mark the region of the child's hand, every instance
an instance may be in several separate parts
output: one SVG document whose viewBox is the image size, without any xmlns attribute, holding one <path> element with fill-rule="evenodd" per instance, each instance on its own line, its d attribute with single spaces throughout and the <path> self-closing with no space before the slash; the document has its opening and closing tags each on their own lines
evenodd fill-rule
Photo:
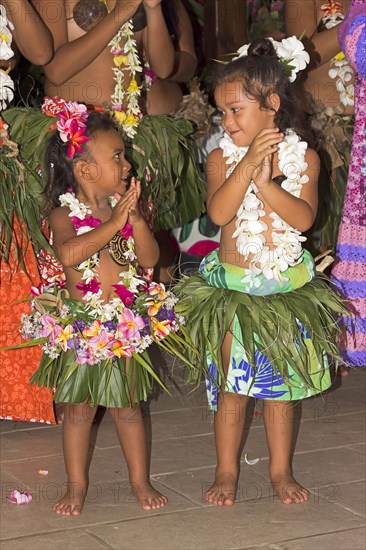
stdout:
<svg viewBox="0 0 366 550">
<path fill-rule="evenodd" d="M 123 229 L 127 222 L 131 208 L 133 208 L 136 203 L 136 192 L 134 189 L 130 189 L 122 196 L 116 193 L 115 197 L 116 197 L 118 201 L 114 208 L 113 207 L 112 214 L 110 220 L 116 227 L 116 231 Z"/>
<path fill-rule="evenodd" d="M 143 0 L 143 3 L 146 8 L 154 9 L 155 8 L 159 5 L 160 5 L 162 0 Z"/>
<path fill-rule="evenodd" d="M 273 167 L 273 154 L 268 154 L 270 155 L 266 155 L 261 164 L 253 171 L 252 179 L 256 185 L 258 189 L 262 189 L 266 187 L 270 183 L 272 179 Z"/>
<path fill-rule="evenodd" d="M 260 166 L 266 156 L 271 155 L 277 151 L 278 145 L 283 139 L 284 134 L 280 133 L 278 128 L 274 128 L 272 129 L 265 129 L 259 132 L 251 144 L 243 160 L 245 159 L 245 163 L 249 163 L 253 171 L 260 169 Z"/>
<path fill-rule="evenodd" d="M 130 208 L 128 222 L 133 225 L 140 221 L 142 217 L 140 210 L 138 206 L 138 201 L 141 195 L 141 185 L 140 181 L 137 181 L 135 177 L 131 177 L 130 190 L 134 192 L 135 196 L 134 202 Z"/>
<path fill-rule="evenodd" d="M 126 18 L 130 18 L 134 16 L 143 0 L 130 0 L 127 3 L 126 0 L 117 0 L 116 4 L 113 10 L 116 14 L 117 18 L 124 22 L 125 22 Z"/>
</svg>

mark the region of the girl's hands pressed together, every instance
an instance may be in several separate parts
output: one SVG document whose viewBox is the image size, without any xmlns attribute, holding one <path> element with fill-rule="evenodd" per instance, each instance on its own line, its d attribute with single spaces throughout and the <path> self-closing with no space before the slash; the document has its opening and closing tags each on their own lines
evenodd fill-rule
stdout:
<svg viewBox="0 0 366 550">
<path fill-rule="evenodd" d="M 252 178 L 258 189 L 263 189 L 269 185 L 272 180 L 273 166 L 273 153 L 272 153 L 265 156 L 261 164 L 254 170 Z"/>
<path fill-rule="evenodd" d="M 122 196 L 117 193 L 116 192 L 115 197 L 118 201 L 112 211 L 110 222 L 114 224 L 116 228 L 116 231 L 123 229 L 126 224 L 128 220 L 131 209 L 136 205 L 136 190 L 133 188 L 131 188 Z"/>
<path fill-rule="evenodd" d="M 247 153 L 244 158 L 247 165 L 247 163 L 253 167 L 253 171 L 258 169 L 267 155 L 271 155 L 277 151 L 278 144 L 283 140 L 284 134 L 280 132 L 279 128 L 267 128 L 260 131 L 254 139 L 249 148 Z"/>
<path fill-rule="evenodd" d="M 131 178 L 130 188 L 134 193 L 134 201 L 131 207 L 130 206 L 128 221 L 132 225 L 133 225 L 140 221 L 142 218 L 138 205 L 138 201 L 141 195 L 141 185 L 140 181 L 137 181 L 135 177 Z"/>
</svg>

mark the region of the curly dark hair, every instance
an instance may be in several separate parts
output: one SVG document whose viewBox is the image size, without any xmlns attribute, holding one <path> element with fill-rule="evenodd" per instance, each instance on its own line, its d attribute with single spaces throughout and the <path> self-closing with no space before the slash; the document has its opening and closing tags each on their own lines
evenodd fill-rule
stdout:
<svg viewBox="0 0 366 550">
<path fill-rule="evenodd" d="M 304 139 L 310 141 L 309 132 L 306 125 L 306 118 L 300 96 L 295 87 L 290 81 L 284 66 L 280 63 L 271 40 L 264 38 L 253 41 L 248 50 L 247 56 L 243 56 L 225 65 L 217 71 L 213 78 L 213 84 L 214 88 L 225 82 L 242 82 L 244 93 L 257 101 L 262 109 L 271 109 L 268 100 L 271 94 L 277 94 L 280 99 L 280 107 L 274 118 L 275 125 L 283 132 L 288 128 L 293 128 L 296 133 Z"/>
<path fill-rule="evenodd" d="M 44 164 L 47 177 L 47 183 L 44 191 L 45 199 L 45 216 L 53 209 L 60 206 L 59 196 L 71 189 L 76 193 L 76 184 L 74 174 L 74 166 L 77 161 L 81 159 L 86 159 L 90 157 L 90 151 L 88 147 L 88 142 L 84 143 L 82 153 L 75 152 L 74 158 L 70 159 L 67 154 L 68 144 L 62 141 L 57 130 L 49 140 L 45 153 L 45 162 Z M 96 112 L 90 112 L 88 116 L 84 135 L 93 140 L 98 132 L 104 132 L 112 130 L 117 130 L 115 123 L 110 116 L 104 113 Z"/>
</svg>

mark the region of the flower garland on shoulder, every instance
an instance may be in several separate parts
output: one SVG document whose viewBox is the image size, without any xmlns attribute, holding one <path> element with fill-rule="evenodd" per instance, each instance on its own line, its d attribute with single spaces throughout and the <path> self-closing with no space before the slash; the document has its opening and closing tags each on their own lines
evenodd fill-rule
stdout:
<svg viewBox="0 0 366 550">
<path fill-rule="evenodd" d="M 12 38 L 11 30 L 15 30 L 12 24 L 7 18 L 5 7 L 0 4 L 0 60 L 9 60 L 15 55 L 11 48 Z M 0 111 L 6 109 L 9 102 L 11 102 L 14 96 L 14 83 L 9 75 L 10 67 L 6 70 L 0 69 Z"/>
<path fill-rule="evenodd" d="M 336 56 L 331 59 L 330 64 L 331 67 L 328 74 L 331 79 L 336 79 L 336 88 L 339 93 L 341 103 L 346 107 L 354 105 L 354 85 L 349 83 L 353 77 L 354 71 L 347 59 L 344 53 L 341 50 Z M 322 5 L 321 9 L 325 14 L 322 20 L 326 28 L 327 29 L 331 29 L 338 25 L 343 21 L 344 17 L 343 7 L 341 3 L 334 0 L 328 0 L 327 4 Z"/>
</svg>

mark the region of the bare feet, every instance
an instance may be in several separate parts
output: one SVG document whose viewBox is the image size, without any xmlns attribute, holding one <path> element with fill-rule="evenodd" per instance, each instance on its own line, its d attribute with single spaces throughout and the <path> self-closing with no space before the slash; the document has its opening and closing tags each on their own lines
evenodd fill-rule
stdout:
<svg viewBox="0 0 366 550">
<path fill-rule="evenodd" d="M 284 473 L 282 474 L 274 475 L 270 475 L 271 479 L 272 486 L 277 495 L 283 504 L 302 503 L 308 500 L 309 496 L 309 491 L 302 486 L 298 483 L 296 481 L 291 474 Z"/>
<path fill-rule="evenodd" d="M 205 496 L 205 500 L 210 503 L 218 506 L 225 505 L 229 506 L 234 505 L 237 488 L 237 479 L 238 475 L 237 472 L 233 473 L 225 472 L 221 473 L 216 470 L 215 480 L 211 487 L 206 491 Z"/>
<path fill-rule="evenodd" d="M 165 506 L 168 502 L 168 498 L 163 495 L 152 487 L 150 483 L 146 481 L 139 483 L 131 483 L 132 494 L 136 497 L 141 507 L 145 510 L 152 510 L 160 508 Z"/>
<path fill-rule="evenodd" d="M 83 486 L 75 483 L 73 484 L 69 484 L 69 488 L 65 494 L 52 508 L 54 512 L 61 515 L 70 516 L 80 516 L 86 496 L 87 490 L 87 486 Z"/>
</svg>

